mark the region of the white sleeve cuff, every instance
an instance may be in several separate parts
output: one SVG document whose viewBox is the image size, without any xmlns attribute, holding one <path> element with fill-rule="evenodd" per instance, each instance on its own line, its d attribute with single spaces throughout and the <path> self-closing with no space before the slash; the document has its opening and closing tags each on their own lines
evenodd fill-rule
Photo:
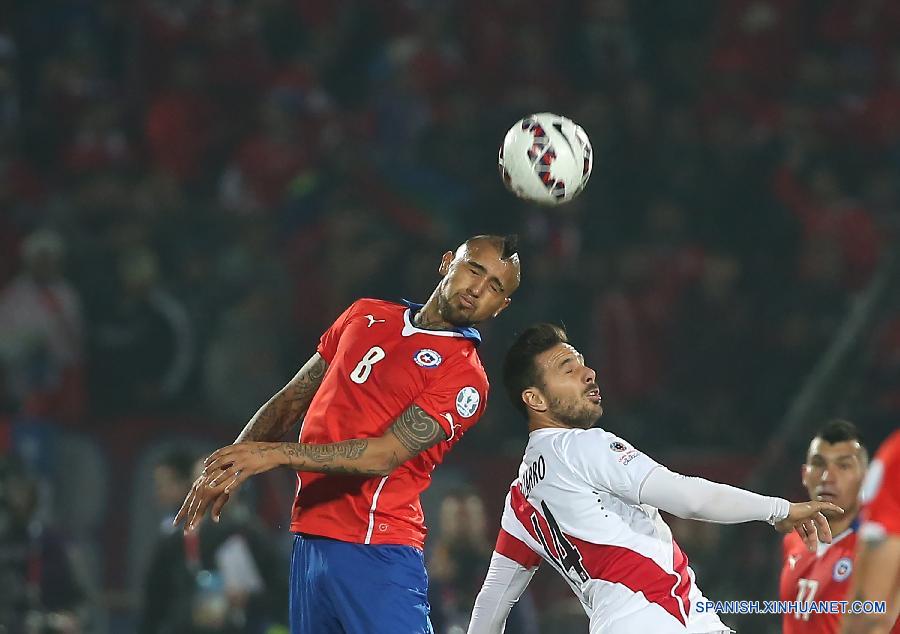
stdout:
<svg viewBox="0 0 900 634">
<path fill-rule="evenodd" d="M 772 525 L 788 517 L 790 510 L 790 503 L 788 500 L 781 498 L 769 498 L 773 503 L 773 509 L 771 514 L 767 521 Z"/>
</svg>

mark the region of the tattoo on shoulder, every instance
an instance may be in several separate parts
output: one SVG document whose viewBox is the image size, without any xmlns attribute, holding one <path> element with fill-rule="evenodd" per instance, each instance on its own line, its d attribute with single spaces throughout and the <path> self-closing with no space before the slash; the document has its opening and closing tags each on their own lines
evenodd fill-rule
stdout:
<svg viewBox="0 0 900 634">
<path fill-rule="evenodd" d="M 392 426 L 391 431 L 400 442 L 411 454 L 416 455 L 441 441 L 446 439 L 446 433 L 436 420 L 415 404 L 404 411 Z"/>
<path fill-rule="evenodd" d="M 288 392 L 288 397 L 290 401 L 300 401 L 310 399 L 314 395 L 321 383 L 325 373 L 328 367 L 328 363 L 322 358 L 318 357 L 304 372 L 300 373 L 295 381 L 293 381 Z"/>
</svg>

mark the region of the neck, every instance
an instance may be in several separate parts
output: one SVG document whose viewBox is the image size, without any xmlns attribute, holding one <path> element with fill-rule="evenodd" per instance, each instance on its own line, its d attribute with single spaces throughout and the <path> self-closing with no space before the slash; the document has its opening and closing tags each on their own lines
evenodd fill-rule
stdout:
<svg viewBox="0 0 900 634">
<path fill-rule="evenodd" d="M 413 325 L 421 329 L 434 330 L 451 330 L 456 327 L 442 318 L 438 306 L 438 296 L 439 290 L 437 287 L 429 299 L 419 311 L 413 316 L 412 321 Z"/>
<path fill-rule="evenodd" d="M 528 429 L 529 433 L 540 429 L 574 429 L 572 427 L 545 415 L 538 415 L 536 416 L 530 416 L 528 420 Z"/>
<path fill-rule="evenodd" d="M 833 536 L 836 536 L 848 529 L 856 518 L 858 510 L 856 509 L 846 511 L 842 516 L 831 518 L 832 517 L 827 518 L 829 526 Z"/>
</svg>

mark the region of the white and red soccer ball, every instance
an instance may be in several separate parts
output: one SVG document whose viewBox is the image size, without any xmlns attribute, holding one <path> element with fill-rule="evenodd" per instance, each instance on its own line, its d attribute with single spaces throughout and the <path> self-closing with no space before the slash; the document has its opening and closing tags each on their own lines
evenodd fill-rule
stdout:
<svg viewBox="0 0 900 634">
<path fill-rule="evenodd" d="M 508 189 L 520 198 L 546 205 L 558 205 L 569 201 L 581 192 L 589 179 L 592 168 L 592 147 L 584 130 L 568 118 L 550 113 L 538 113 L 525 117 L 512 126 L 506 135 L 500 148 L 498 161 L 501 178 Z"/>
</svg>

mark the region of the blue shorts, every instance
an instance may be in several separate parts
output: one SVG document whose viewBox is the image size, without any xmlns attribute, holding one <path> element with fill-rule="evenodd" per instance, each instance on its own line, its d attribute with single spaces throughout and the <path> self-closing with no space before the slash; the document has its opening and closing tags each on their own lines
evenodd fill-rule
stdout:
<svg viewBox="0 0 900 634">
<path fill-rule="evenodd" d="M 290 634 L 434 634 L 429 617 L 430 608 L 427 598 L 428 581 L 422 551 L 409 546 L 358 544 L 311 536 L 295 535 L 292 555 L 290 589 Z"/>
</svg>

